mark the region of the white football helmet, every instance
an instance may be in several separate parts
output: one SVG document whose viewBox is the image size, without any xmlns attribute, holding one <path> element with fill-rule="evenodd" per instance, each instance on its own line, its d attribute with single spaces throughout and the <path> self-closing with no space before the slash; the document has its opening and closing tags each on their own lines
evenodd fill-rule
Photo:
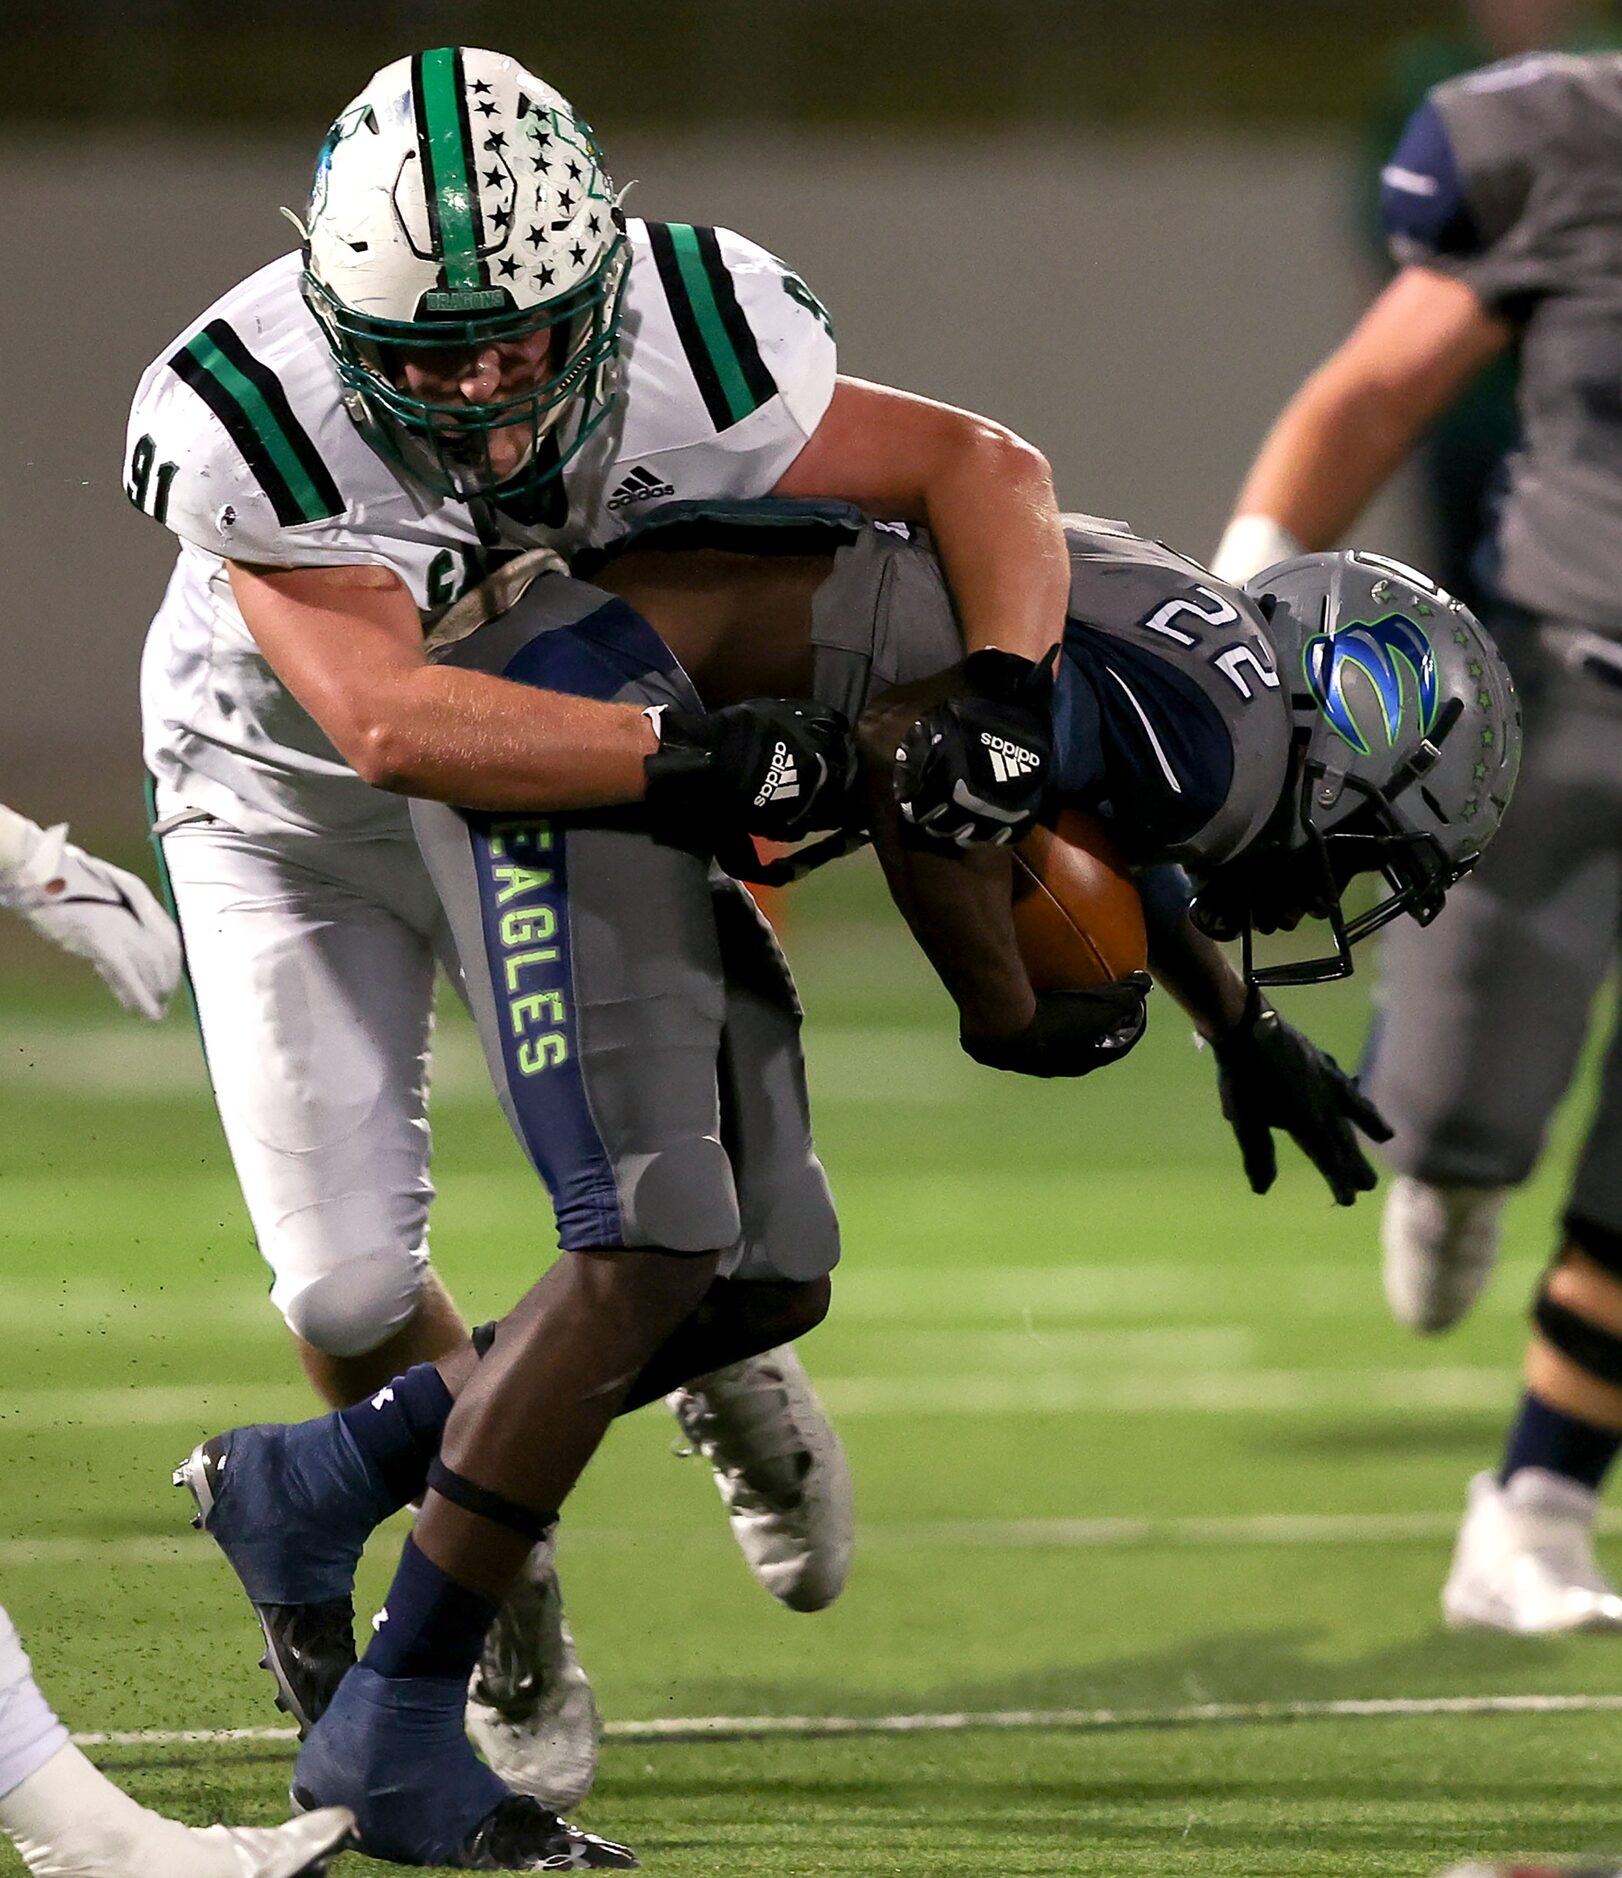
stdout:
<svg viewBox="0 0 1622 1878">
<path fill-rule="evenodd" d="M 305 223 L 303 292 L 332 349 L 350 415 L 375 448 L 438 493 L 464 498 L 497 495 L 505 502 L 534 494 L 584 442 L 612 406 L 608 373 L 616 353 L 627 248 L 617 197 L 591 129 L 559 93 L 506 56 L 473 48 L 441 47 L 400 59 L 380 70 L 333 124 L 318 160 Z M 398 380 L 401 350 L 473 347 L 527 337 L 545 327 L 558 334 L 545 376 L 521 394 L 486 403 L 436 402 L 410 394 Z M 519 470 L 497 475 L 489 447 L 491 432 L 524 425 L 530 433 Z"/>
</svg>

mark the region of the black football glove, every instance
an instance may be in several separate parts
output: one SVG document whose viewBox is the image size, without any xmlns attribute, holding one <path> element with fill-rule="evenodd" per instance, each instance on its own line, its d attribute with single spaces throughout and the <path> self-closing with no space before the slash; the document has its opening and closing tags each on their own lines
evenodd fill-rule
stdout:
<svg viewBox="0 0 1622 1878">
<path fill-rule="evenodd" d="M 928 843 L 963 847 L 977 843 L 1006 843 L 1025 834 L 1037 819 L 1052 772 L 1051 702 L 1054 683 L 1052 655 L 1038 663 L 991 647 L 970 654 L 962 668 L 963 689 L 916 719 L 898 748 L 894 784 L 896 799 L 903 821 Z"/>
<path fill-rule="evenodd" d="M 1080 1077 L 1120 1060 L 1136 1045 L 1147 1025 L 1145 998 L 1151 982 L 1145 973 L 1133 973 L 1117 984 L 1090 990 L 1055 990 L 1037 993 L 1035 1014 L 1025 1029 L 1011 1036 L 989 1038 L 960 1033 L 961 1046 L 972 1059 L 988 1067 L 1043 1078 Z"/>
<path fill-rule="evenodd" d="M 1254 987 L 1239 1025 L 1215 1046 L 1221 1107 L 1238 1140 L 1247 1179 L 1255 1194 L 1267 1193 L 1277 1174 L 1273 1129 L 1287 1132 L 1326 1180 L 1337 1204 L 1348 1206 L 1377 1183 L 1353 1128 L 1379 1143 L 1390 1139 L 1393 1131 L 1352 1078 L 1304 1035 L 1285 1021 Z"/>
<path fill-rule="evenodd" d="M 695 849 L 722 844 L 744 833 L 790 843 L 810 832 L 842 826 L 857 768 L 850 725 L 841 713 L 810 700 L 765 698 L 746 701 L 703 715 L 667 707 L 657 715 L 661 746 L 644 760 L 648 820 L 662 837 Z"/>
</svg>

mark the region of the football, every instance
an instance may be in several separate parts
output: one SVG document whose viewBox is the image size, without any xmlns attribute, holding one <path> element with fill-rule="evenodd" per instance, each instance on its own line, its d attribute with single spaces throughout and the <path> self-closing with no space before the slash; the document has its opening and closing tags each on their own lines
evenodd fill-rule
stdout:
<svg viewBox="0 0 1622 1878">
<path fill-rule="evenodd" d="M 1094 818 L 1077 811 L 1064 811 L 1054 828 L 1038 827 L 1014 848 L 1013 917 L 1020 950 L 1035 990 L 1085 989 L 1114 982 L 1132 972 L 1146 969 L 1147 941 L 1141 900 L 1127 868 L 1102 825 Z"/>
</svg>

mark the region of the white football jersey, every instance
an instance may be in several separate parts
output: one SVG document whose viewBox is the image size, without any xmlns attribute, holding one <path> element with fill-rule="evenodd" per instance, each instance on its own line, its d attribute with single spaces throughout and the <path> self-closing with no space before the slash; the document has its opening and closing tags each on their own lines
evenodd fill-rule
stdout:
<svg viewBox="0 0 1622 1878">
<path fill-rule="evenodd" d="M 141 672 L 146 763 L 170 796 L 250 831 L 283 826 L 354 835 L 406 830 L 405 801 L 363 785 L 266 664 L 233 599 L 225 561 L 284 567 L 369 563 L 391 567 L 409 587 L 427 623 L 510 553 L 547 545 L 567 555 L 621 536 L 642 513 L 672 499 L 763 496 L 774 487 L 820 422 L 833 393 L 835 348 L 826 312 L 797 276 L 764 250 L 726 230 L 632 221 L 620 347 L 607 390 L 618 393 L 609 416 L 563 468 L 523 520 L 493 509 L 476 519 L 465 504 L 423 489 L 369 446 L 346 414 L 329 350 L 300 293 L 297 252 L 270 263 L 216 303 L 147 369 L 136 393 L 128 433 L 125 488 L 132 502 L 180 537 L 180 556 L 149 633 Z"/>
</svg>

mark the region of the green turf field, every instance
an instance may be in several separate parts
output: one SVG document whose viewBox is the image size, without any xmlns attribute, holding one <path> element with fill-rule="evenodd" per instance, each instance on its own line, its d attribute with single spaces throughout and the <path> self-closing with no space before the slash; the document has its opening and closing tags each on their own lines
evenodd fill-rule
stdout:
<svg viewBox="0 0 1622 1878">
<path fill-rule="evenodd" d="M 1521 1307 L 1558 1192 L 1549 1182 L 1511 1214 L 1512 1260 L 1475 1320 L 1451 1339 L 1422 1346 L 1388 1324 L 1378 1294 L 1373 1206 L 1337 1213 L 1312 1174 L 1293 1161 L 1269 1200 L 1250 1197 L 1185 1023 L 1163 1007 L 1142 1050 L 1110 1075 L 1069 1089 L 1002 1078 L 969 1065 L 904 938 L 871 915 L 867 877 L 852 865 L 800 895 L 792 949 L 804 984 L 821 1145 L 843 1207 L 848 1253 L 831 1320 L 805 1347 L 852 1451 L 863 1522 L 858 1564 L 842 1604 L 818 1618 L 781 1613 L 745 1575 L 700 1464 L 674 1458 L 669 1418 L 647 1410 L 619 1429 L 572 1506 L 561 1553 L 572 1618 L 614 1736 L 583 1823 L 628 1840 L 668 1878 L 819 1874 L 1426 1874 L 1464 1853 L 1569 1852 L 1622 1843 L 1621 1712 L 1477 1712 L 1485 1698 L 1609 1698 L 1622 1687 L 1622 1650 L 1445 1634 L 1435 1601 L 1466 1476 L 1492 1459 L 1513 1390 Z M 250 1615 L 167 1475 L 200 1433 L 304 1409 L 181 1016 L 153 1032 L 119 1016 L 97 987 L 28 952 L 0 1003 L 0 1191 L 8 1246 L 0 1287 L 9 1385 L 0 1394 L 0 1586 L 51 1694 L 76 1730 L 146 1734 L 276 1727 Z M 550 1219 L 487 1096 L 464 1023 L 446 1020 L 439 1106 L 437 1259 L 470 1313 L 494 1315 L 551 1255 Z M 279 1817 L 292 1753 L 286 1742 L 165 1739 L 93 1748 L 138 1796 L 194 1820 Z M 1340 989 L 1297 994 L 1288 1007 L 1347 1057 L 1361 1039 L 1362 1001 Z M 371 1552 L 362 1601 L 379 1597 L 400 1532 L 390 1528 Z M 951 1716 L 1002 1717 L 1003 1726 L 946 1727 Z M 350 1857 L 342 1878 L 384 1868 Z"/>
</svg>

